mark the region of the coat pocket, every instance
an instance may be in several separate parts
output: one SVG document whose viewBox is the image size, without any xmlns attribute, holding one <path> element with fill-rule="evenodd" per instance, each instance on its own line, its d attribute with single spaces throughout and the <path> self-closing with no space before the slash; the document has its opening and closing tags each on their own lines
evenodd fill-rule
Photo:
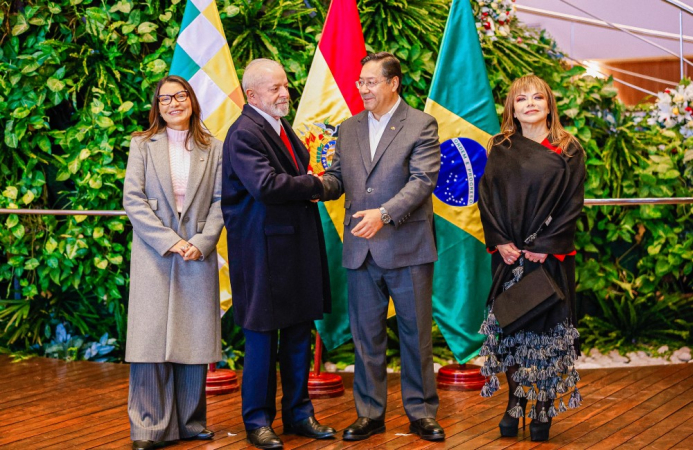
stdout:
<svg viewBox="0 0 693 450">
<path fill-rule="evenodd" d="M 157 211 L 158 209 L 158 200 L 154 198 L 148 198 L 147 201 L 152 211 Z"/>
<path fill-rule="evenodd" d="M 197 227 L 196 232 L 198 233 L 202 233 L 204 229 L 206 222 L 207 221 L 198 221 L 197 223 Z"/>
<path fill-rule="evenodd" d="M 264 229 L 265 235 L 269 236 L 276 235 L 290 235 L 295 234 L 295 229 L 293 225 L 266 225 Z"/>
</svg>

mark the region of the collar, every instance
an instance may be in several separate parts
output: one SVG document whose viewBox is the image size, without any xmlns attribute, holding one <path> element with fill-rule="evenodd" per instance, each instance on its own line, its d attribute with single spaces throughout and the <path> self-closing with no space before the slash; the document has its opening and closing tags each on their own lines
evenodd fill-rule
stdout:
<svg viewBox="0 0 693 450">
<path fill-rule="evenodd" d="M 247 104 L 251 107 L 256 111 L 270 124 L 277 134 L 278 135 L 282 134 L 281 133 L 280 131 L 281 127 L 281 122 L 260 109 L 254 106 L 255 105 Z"/>
<path fill-rule="evenodd" d="M 368 112 L 368 116 L 369 120 L 372 120 L 378 123 L 385 121 L 384 123 L 387 123 L 394 113 L 400 104 L 401 102 L 401 96 L 398 96 L 398 100 L 390 110 L 380 118 L 380 121 L 376 120 L 371 111 Z"/>
</svg>

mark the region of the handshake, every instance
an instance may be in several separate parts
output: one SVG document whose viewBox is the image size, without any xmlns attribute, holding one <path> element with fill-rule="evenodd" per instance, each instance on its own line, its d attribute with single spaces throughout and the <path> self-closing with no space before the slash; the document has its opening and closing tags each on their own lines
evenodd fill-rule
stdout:
<svg viewBox="0 0 693 450">
<path fill-rule="evenodd" d="M 320 180 L 321 184 L 323 180 L 323 177 L 324 176 L 313 173 L 310 169 L 307 173 L 308 175 L 312 175 Z M 314 199 L 309 201 L 316 203 L 320 201 L 320 199 Z"/>
</svg>

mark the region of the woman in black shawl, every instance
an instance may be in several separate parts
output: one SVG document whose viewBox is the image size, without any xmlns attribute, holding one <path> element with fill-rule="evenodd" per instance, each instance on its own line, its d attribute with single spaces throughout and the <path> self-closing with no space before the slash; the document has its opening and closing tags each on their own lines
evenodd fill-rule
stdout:
<svg viewBox="0 0 693 450">
<path fill-rule="evenodd" d="M 509 399 L 507 411 L 499 425 L 502 436 L 517 436 L 520 417 L 525 417 L 527 401 L 533 403 L 526 417 L 531 418 L 530 431 L 532 441 L 547 441 L 552 418 L 567 409 L 563 394 L 570 394 L 567 407 L 578 407 L 582 399 L 576 386 L 579 376 L 574 366 L 579 350 L 575 308 L 575 256 L 574 239 L 577 220 L 583 206 L 585 169 L 584 152 L 577 141 L 560 124 L 554 95 L 545 81 L 531 74 L 516 80 L 512 85 L 505 103 L 501 135 L 494 136 L 489 144 L 489 158 L 480 186 L 479 207 L 487 246 L 492 255 L 493 284 L 488 300 L 489 314 L 480 331 L 488 336 L 479 354 L 488 357 L 481 372 L 488 380 L 482 391 L 482 396 L 489 397 L 500 388 L 497 373 L 505 371 L 509 387 Z M 563 292 L 565 299 L 556 304 L 516 332 L 504 334 L 493 313 L 494 301 L 500 294 L 542 265 Z"/>
</svg>

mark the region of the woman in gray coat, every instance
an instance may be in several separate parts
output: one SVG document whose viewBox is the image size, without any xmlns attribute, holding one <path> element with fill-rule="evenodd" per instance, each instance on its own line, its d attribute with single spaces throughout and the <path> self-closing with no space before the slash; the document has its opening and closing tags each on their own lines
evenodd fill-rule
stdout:
<svg viewBox="0 0 693 450">
<path fill-rule="evenodd" d="M 216 246 L 223 224 L 220 206 L 222 144 L 202 127 L 200 106 L 189 83 L 178 76 L 167 76 L 159 82 L 152 100 L 148 130 L 133 134 L 124 185 L 123 205 L 133 226 L 126 359 L 130 364 L 129 412 L 133 449 L 151 449 L 159 442 L 183 439 L 211 439 L 214 435 L 206 426 L 205 378 L 208 364 L 221 359 L 219 285 Z"/>
</svg>

